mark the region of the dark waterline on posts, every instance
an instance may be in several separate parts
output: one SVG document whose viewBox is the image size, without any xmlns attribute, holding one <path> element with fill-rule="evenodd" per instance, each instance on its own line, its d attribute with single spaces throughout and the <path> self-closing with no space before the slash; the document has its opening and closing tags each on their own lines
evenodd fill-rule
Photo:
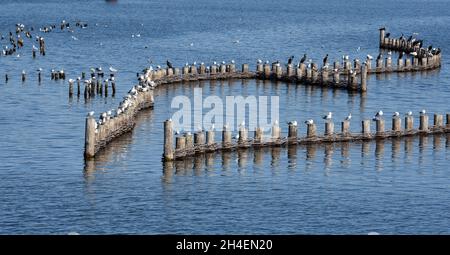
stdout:
<svg viewBox="0 0 450 255">
<path fill-rule="evenodd" d="M 163 133 L 162 124 L 173 112 L 170 108 L 170 99 L 177 95 L 192 96 L 193 88 L 202 87 L 204 95 L 280 95 L 280 124 L 294 119 L 300 122 L 333 111 L 337 122 L 352 112 L 354 124 L 371 117 L 381 108 L 386 114 L 411 111 L 416 115 L 424 108 L 431 114 L 450 112 L 447 101 L 450 95 L 448 67 L 450 38 L 447 32 L 450 15 L 445 1 L 317 1 L 309 3 L 289 1 L 282 4 L 268 1 L 233 1 L 223 2 L 174 0 L 169 3 L 133 0 L 107 5 L 102 1 L 63 2 L 29 1 L 2 3 L 7 10 L 0 18 L 0 33 L 5 35 L 19 22 L 36 27 L 59 22 L 80 20 L 89 25 L 72 33 L 59 31 L 45 34 L 46 55 L 33 58 L 30 44 L 25 44 L 19 56 L 0 57 L 1 132 L 0 233 L 204 233 L 367 233 L 373 231 L 381 233 L 448 233 L 450 197 L 448 193 L 448 135 L 417 137 L 357 143 L 289 146 L 204 155 L 197 158 L 173 162 L 173 168 L 162 163 Z M 340 60 L 343 55 L 361 59 L 378 52 L 379 35 L 375 30 L 385 25 L 392 38 L 417 32 L 425 41 L 442 48 L 442 67 L 436 71 L 368 75 L 368 92 L 364 94 L 305 85 L 287 85 L 283 82 L 245 80 L 192 82 L 159 88 L 154 91 L 155 102 L 153 110 L 145 110 L 136 115 L 136 125 L 132 131 L 114 140 L 91 161 L 83 161 L 85 117 L 88 111 L 100 112 L 117 107 L 122 97 L 136 83 L 136 73 L 152 61 L 163 66 L 168 58 L 176 66 L 194 62 L 231 61 L 254 64 L 257 59 L 286 61 L 293 53 L 297 61 L 305 52 L 318 64 L 328 52 L 330 63 Z M 74 78 L 96 66 L 117 68 L 115 97 L 96 97 L 86 101 L 77 97 L 75 81 L 73 98 L 68 98 L 68 78 Z M 66 81 L 50 81 L 50 69 L 66 71 Z M 40 84 L 36 69 L 44 68 Z M 421 9 L 419 21 L 410 15 Z M 26 81 L 21 81 L 21 71 L 26 70 Z M 321 122 L 316 132 L 325 132 Z M 281 136 L 288 136 L 285 127 Z"/>
</svg>

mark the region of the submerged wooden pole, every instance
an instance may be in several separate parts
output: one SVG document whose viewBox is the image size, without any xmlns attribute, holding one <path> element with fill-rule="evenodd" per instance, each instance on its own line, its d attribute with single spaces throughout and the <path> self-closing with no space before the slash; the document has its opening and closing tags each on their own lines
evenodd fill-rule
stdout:
<svg viewBox="0 0 450 255">
<path fill-rule="evenodd" d="M 170 161 L 174 159 L 173 139 L 173 124 L 171 119 L 164 121 L 164 160 L 166 161 Z"/>
</svg>

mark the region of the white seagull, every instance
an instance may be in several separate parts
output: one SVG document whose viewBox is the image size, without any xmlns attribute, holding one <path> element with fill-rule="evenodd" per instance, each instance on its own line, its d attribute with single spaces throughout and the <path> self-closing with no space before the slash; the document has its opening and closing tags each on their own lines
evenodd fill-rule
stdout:
<svg viewBox="0 0 450 255">
<path fill-rule="evenodd" d="M 322 119 L 329 120 L 332 118 L 332 112 L 328 112 L 328 114 L 322 117 L 324 118 Z"/>
<path fill-rule="evenodd" d="M 348 121 L 351 120 L 352 116 L 350 112 L 349 115 L 344 119 Z"/>
</svg>

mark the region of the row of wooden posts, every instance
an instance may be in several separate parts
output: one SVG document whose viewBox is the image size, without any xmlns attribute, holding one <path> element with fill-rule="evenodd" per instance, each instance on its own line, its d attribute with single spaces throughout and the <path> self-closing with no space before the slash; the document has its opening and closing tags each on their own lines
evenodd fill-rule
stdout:
<svg viewBox="0 0 450 255">
<path fill-rule="evenodd" d="M 156 84 L 167 84 L 184 81 L 190 81 L 214 79 L 266 79 L 309 84 L 324 86 L 334 86 L 351 90 L 367 91 L 367 68 L 363 65 L 359 65 L 359 70 L 354 72 L 350 72 L 346 69 L 334 71 L 326 67 L 319 70 L 318 65 L 314 63 L 311 64 L 311 68 L 307 68 L 306 64 L 302 63 L 297 67 L 291 64 L 284 67 L 281 65 L 257 63 L 256 71 L 249 71 L 249 64 L 242 64 L 241 71 L 237 71 L 235 64 L 210 65 L 207 69 L 205 65 L 196 66 L 192 65 L 183 67 L 182 72 L 177 68 L 168 68 L 155 70 L 151 72 L 150 77 Z M 358 79 L 358 73 L 361 78 Z"/>
<path fill-rule="evenodd" d="M 233 142 L 232 137 L 232 133 L 226 125 L 222 132 L 222 140 L 219 144 L 215 142 L 215 130 L 199 131 L 193 134 L 187 133 L 174 137 L 173 124 L 171 120 L 164 121 L 164 145 L 163 160 L 168 161 L 180 159 L 201 153 L 252 147 L 279 146 L 289 144 L 321 143 L 340 142 L 359 140 L 382 139 L 393 137 L 397 137 L 417 135 L 426 135 L 450 132 L 450 114 L 446 114 L 446 125 L 444 125 L 442 114 L 434 114 L 434 119 L 433 126 L 429 127 L 429 116 L 425 114 L 421 114 L 419 118 L 419 125 L 418 129 L 414 129 L 414 117 L 411 115 L 405 116 L 404 128 L 402 130 L 402 118 L 397 116 L 392 118 L 392 128 L 388 132 L 385 128 L 385 120 L 381 118 L 375 119 L 375 132 L 371 132 L 371 122 L 374 120 L 363 120 L 361 124 L 361 132 L 353 133 L 350 130 L 350 121 L 346 120 L 341 122 L 341 133 L 335 133 L 334 128 L 334 123 L 331 121 L 325 121 L 325 130 L 323 135 L 318 135 L 315 123 L 308 123 L 305 137 L 298 137 L 298 125 L 291 123 L 288 124 L 288 133 L 287 137 L 281 137 L 281 127 L 277 124 L 273 124 L 270 138 L 263 138 L 264 129 L 258 128 L 254 131 L 254 138 L 248 138 L 248 130 L 243 125 L 238 130 L 239 135 L 237 141 Z"/>
<path fill-rule="evenodd" d="M 382 48 L 389 49 L 402 52 L 408 52 L 406 53 L 413 52 L 417 52 L 420 50 L 420 46 L 418 44 L 414 45 L 414 43 L 410 41 L 405 40 L 405 39 L 401 40 L 400 38 L 392 38 L 386 37 L 386 30 L 384 27 L 379 29 L 380 33 L 379 45 L 381 49 Z"/>
<path fill-rule="evenodd" d="M 441 63 L 441 54 L 432 56 L 420 58 L 414 57 L 406 57 L 398 58 L 395 66 L 390 56 L 383 59 L 377 59 L 374 68 L 372 66 L 372 60 L 368 58 L 362 63 L 357 59 L 344 61 L 342 68 L 339 62 L 334 62 L 332 68 L 327 66 L 320 68 L 314 62 L 309 69 L 306 64 L 302 63 L 298 66 L 291 64 L 285 66 L 278 64 L 269 64 L 257 63 L 255 72 L 249 70 L 249 64 L 243 64 L 240 72 L 236 70 L 235 64 L 221 64 L 220 66 L 212 65 L 208 68 L 204 65 L 196 66 L 192 65 L 183 67 L 182 72 L 177 68 L 158 69 L 151 72 L 150 78 L 158 84 L 168 84 L 187 80 L 191 81 L 211 79 L 246 78 L 267 79 L 303 83 L 324 86 L 330 86 L 344 88 L 350 90 L 357 90 L 363 92 L 367 91 L 367 75 L 375 73 L 404 72 L 429 70 L 440 67 Z"/>
<path fill-rule="evenodd" d="M 116 93 L 116 84 L 114 79 L 110 80 L 105 80 L 103 81 L 99 79 L 94 79 L 90 82 L 83 82 L 84 84 L 84 97 L 85 99 L 95 97 L 95 95 L 98 95 L 108 97 L 109 93 L 109 86 L 111 86 L 111 93 L 112 97 L 114 97 Z M 76 81 L 70 79 L 69 84 L 69 98 L 72 98 L 74 94 L 74 83 L 76 82 L 76 86 L 77 92 L 76 90 L 77 97 L 80 97 L 81 91 L 81 81 L 77 79 Z"/>
<path fill-rule="evenodd" d="M 154 99 L 153 94 L 153 90 L 148 90 L 146 91 L 139 91 L 133 99 L 133 104 L 126 109 L 127 110 L 118 115 L 109 117 L 105 122 L 99 124 L 94 117 L 89 115 L 86 117 L 85 134 L 85 158 L 93 158 L 97 152 L 105 146 L 116 137 L 120 136 L 125 133 L 131 131 L 134 127 L 136 114 L 141 110 L 153 107 Z"/>
</svg>

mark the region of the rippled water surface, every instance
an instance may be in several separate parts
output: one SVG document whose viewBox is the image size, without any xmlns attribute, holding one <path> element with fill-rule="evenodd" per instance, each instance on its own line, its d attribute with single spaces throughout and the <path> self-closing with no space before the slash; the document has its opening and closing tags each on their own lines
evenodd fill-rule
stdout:
<svg viewBox="0 0 450 255">
<path fill-rule="evenodd" d="M 87 29 L 75 29 L 74 34 L 60 31 L 45 34 L 48 55 L 31 59 L 31 43 L 27 40 L 19 56 L 0 56 L 0 234 L 13 233 L 166 233 L 272 233 L 367 233 L 373 231 L 388 234 L 423 233 L 450 233 L 449 156 L 450 136 L 419 137 L 373 142 L 276 148 L 212 154 L 163 166 L 162 161 L 162 124 L 175 110 L 170 109 L 171 99 L 178 95 L 192 95 L 194 87 L 202 87 L 204 95 L 280 95 L 280 121 L 285 128 L 285 122 L 295 119 L 301 122 L 311 117 L 318 119 L 324 112 L 333 111 L 337 120 L 352 112 L 352 129 L 358 130 L 360 121 L 381 109 L 387 114 L 411 110 L 415 113 L 424 108 L 430 112 L 449 113 L 450 83 L 448 64 L 450 14 L 447 1 L 347 1 L 223 1 L 120 1 L 114 6 L 101 1 L 1 1 L 0 32 L 4 36 L 19 22 L 36 27 L 60 22 L 81 20 L 88 23 Z M 297 58 L 305 52 L 318 63 L 327 52 L 334 61 L 346 53 L 352 58 L 378 54 L 378 29 L 385 25 L 393 35 L 419 33 L 419 37 L 443 50 L 443 65 L 440 70 L 415 74 L 370 76 L 367 95 L 290 84 L 239 80 L 180 84 L 155 89 L 155 108 L 139 113 L 136 129 L 115 141 L 93 161 L 85 162 L 83 158 L 85 114 L 91 110 L 101 112 L 117 106 L 122 97 L 135 82 L 136 74 L 152 61 L 163 65 L 168 58 L 178 67 L 187 62 L 235 61 L 254 65 L 256 59 L 285 60 L 293 53 Z M 48 70 L 65 68 L 68 78 L 74 78 L 91 67 L 117 68 L 117 98 L 69 99 L 67 83 L 51 81 Z M 35 69 L 44 68 L 44 80 L 38 84 Z M 21 70 L 27 70 L 28 76 L 24 84 L 20 80 Z M 9 73 L 10 80 L 5 84 L 4 73 Z M 306 133 L 302 124 L 299 132 Z M 7 38 L 0 45 L 7 45 Z"/>
</svg>

